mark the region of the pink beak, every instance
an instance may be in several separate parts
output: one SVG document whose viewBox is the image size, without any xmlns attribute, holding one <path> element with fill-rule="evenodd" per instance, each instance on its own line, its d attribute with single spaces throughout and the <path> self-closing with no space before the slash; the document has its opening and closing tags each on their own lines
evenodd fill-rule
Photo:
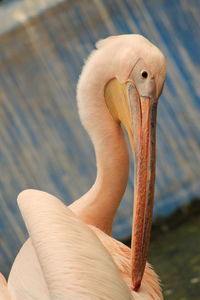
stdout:
<svg viewBox="0 0 200 300">
<path fill-rule="evenodd" d="M 155 160 L 156 152 L 155 154 L 156 136 L 156 120 L 157 102 L 150 97 L 140 97 L 137 90 L 134 85 L 130 83 L 128 86 L 128 95 L 132 121 L 132 130 L 134 150 L 134 163 L 135 167 L 134 188 L 134 212 L 132 234 L 131 252 L 132 254 L 131 260 L 132 268 L 132 276 L 133 290 L 137 291 L 140 287 L 146 263 L 150 237 L 154 197 L 155 173 Z"/>
</svg>

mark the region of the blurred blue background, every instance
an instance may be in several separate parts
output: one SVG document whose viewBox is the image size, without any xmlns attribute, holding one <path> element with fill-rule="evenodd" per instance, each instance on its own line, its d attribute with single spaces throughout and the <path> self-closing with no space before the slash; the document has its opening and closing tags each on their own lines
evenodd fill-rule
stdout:
<svg viewBox="0 0 200 300">
<path fill-rule="evenodd" d="M 167 77 L 164 91 L 160 99 L 158 110 L 157 139 L 157 162 L 156 195 L 154 216 L 165 216 L 200 195 L 200 87 L 199 82 L 200 54 L 200 6 L 197 0 L 153 0 L 149 1 L 115 0 L 19 0 L 13 1 L 5 0 L 0 2 L 0 121 L 0 168 L 1 172 L 0 185 L 0 265 L 4 266 L 4 273 L 8 273 L 13 258 L 27 236 L 23 222 L 16 203 L 17 194 L 23 189 L 32 188 L 44 190 L 59 197 L 67 204 L 78 198 L 87 191 L 94 181 L 96 172 L 94 151 L 87 134 L 82 127 L 79 120 L 76 103 L 76 84 L 84 62 L 90 52 L 95 46 L 96 41 L 111 35 L 134 33 L 140 33 L 157 45 L 165 54 L 167 61 Z M 121 239 L 128 237 L 131 231 L 132 199 L 133 189 L 132 173 L 133 166 L 131 165 L 129 184 L 114 225 L 114 236 Z"/>
</svg>

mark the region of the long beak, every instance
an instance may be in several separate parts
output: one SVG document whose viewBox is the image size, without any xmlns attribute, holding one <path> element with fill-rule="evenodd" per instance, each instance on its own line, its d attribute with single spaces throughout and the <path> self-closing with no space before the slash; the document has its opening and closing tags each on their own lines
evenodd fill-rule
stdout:
<svg viewBox="0 0 200 300">
<path fill-rule="evenodd" d="M 119 122 L 123 123 L 128 133 L 130 143 L 134 157 L 134 208 L 132 233 L 131 254 L 132 276 L 133 290 L 137 291 L 140 287 L 146 263 L 152 220 L 153 203 L 154 197 L 155 173 L 155 156 L 156 134 L 156 113 L 157 103 L 152 99 L 148 97 L 140 97 L 133 83 L 120 84 L 115 78 L 106 86 L 105 93 L 105 97 L 106 103 L 114 119 Z"/>
</svg>

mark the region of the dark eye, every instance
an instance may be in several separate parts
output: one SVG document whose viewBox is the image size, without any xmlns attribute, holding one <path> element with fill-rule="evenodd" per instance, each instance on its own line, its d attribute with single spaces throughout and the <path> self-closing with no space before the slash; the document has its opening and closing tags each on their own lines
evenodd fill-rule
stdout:
<svg viewBox="0 0 200 300">
<path fill-rule="evenodd" d="M 141 72 L 142 77 L 146 79 L 148 77 L 148 73 L 146 71 L 142 71 L 142 74 Z"/>
</svg>

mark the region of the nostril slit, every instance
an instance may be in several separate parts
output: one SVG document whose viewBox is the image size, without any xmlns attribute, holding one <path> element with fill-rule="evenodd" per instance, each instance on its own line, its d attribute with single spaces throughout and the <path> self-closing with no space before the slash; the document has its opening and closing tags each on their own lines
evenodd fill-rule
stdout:
<svg viewBox="0 0 200 300">
<path fill-rule="evenodd" d="M 145 71 L 143 71 L 141 75 L 142 75 L 143 78 L 147 78 L 148 77 L 148 73 Z"/>
</svg>

